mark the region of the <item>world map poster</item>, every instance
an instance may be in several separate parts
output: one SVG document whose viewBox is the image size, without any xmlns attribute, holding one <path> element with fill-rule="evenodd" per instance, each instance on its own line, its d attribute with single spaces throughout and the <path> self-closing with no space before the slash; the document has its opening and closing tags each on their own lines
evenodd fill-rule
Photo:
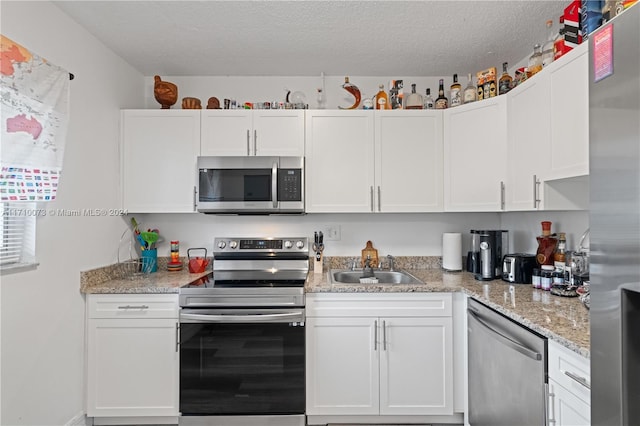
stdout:
<svg viewBox="0 0 640 426">
<path fill-rule="evenodd" d="M 1 104 L 0 145 L 0 202 L 37 201 L 50 201 L 55 199 L 62 167 L 65 141 L 68 124 L 68 116 L 70 87 L 68 71 L 35 54 L 7 37 L 0 35 L 0 100 Z"/>
</svg>

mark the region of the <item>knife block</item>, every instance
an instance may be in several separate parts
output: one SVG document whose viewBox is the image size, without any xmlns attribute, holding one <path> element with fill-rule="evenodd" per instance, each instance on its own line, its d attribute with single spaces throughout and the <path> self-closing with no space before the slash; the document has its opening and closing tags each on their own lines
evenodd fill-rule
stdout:
<svg viewBox="0 0 640 426">
<path fill-rule="evenodd" d="M 314 269 L 313 267 L 314 274 L 322 274 L 323 272 L 323 254 L 320 255 L 320 260 L 317 260 L 315 256 L 313 257 L 314 265 Z"/>
</svg>

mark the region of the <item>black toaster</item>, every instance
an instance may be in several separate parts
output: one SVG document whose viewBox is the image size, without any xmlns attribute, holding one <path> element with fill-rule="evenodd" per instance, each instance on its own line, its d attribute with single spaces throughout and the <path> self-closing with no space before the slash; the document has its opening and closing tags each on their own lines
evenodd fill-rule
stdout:
<svg viewBox="0 0 640 426">
<path fill-rule="evenodd" d="M 503 258 L 502 280 L 513 283 L 518 283 L 531 284 L 533 269 L 537 266 L 535 254 L 517 253 L 513 254 L 506 254 Z"/>
</svg>

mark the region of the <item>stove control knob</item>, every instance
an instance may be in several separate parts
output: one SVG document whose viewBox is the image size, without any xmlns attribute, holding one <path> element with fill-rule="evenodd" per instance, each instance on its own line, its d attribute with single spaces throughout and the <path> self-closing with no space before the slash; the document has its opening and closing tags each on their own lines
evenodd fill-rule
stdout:
<svg viewBox="0 0 640 426">
<path fill-rule="evenodd" d="M 292 242 L 287 240 L 287 241 L 284 242 L 284 246 L 287 250 L 288 249 L 292 248 L 293 244 Z"/>
<path fill-rule="evenodd" d="M 302 240 L 298 240 L 296 243 L 296 247 L 299 249 L 305 248 L 304 247 L 304 242 Z"/>
<path fill-rule="evenodd" d="M 230 241 L 229 245 L 231 249 L 233 249 L 237 248 L 238 243 L 236 242 L 238 241 Z"/>
<path fill-rule="evenodd" d="M 224 241 L 220 241 L 218 244 L 218 248 L 220 249 L 224 249 L 226 246 L 226 242 Z"/>
</svg>

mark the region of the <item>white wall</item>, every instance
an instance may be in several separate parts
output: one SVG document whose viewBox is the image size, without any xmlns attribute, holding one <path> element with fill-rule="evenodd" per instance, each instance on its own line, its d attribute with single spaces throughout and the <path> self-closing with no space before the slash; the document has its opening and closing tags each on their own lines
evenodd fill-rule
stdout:
<svg viewBox="0 0 640 426">
<path fill-rule="evenodd" d="M 1 286 L 1 425 L 62 425 L 84 412 L 84 299 L 79 290 L 79 271 L 115 262 L 115 250 L 119 236 L 126 225 L 120 217 L 43 217 L 37 222 L 37 258 L 40 263 L 38 270 L 3 276 Z M 50 2 L 1 1 L 1 33 L 76 75 L 71 84 L 70 125 L 58 198 L 47 207 L 71 209 L 118 207 L 119 109 L 142 107 L 144 98 L 143 77 L 104 46 Z"/>
</svg>

